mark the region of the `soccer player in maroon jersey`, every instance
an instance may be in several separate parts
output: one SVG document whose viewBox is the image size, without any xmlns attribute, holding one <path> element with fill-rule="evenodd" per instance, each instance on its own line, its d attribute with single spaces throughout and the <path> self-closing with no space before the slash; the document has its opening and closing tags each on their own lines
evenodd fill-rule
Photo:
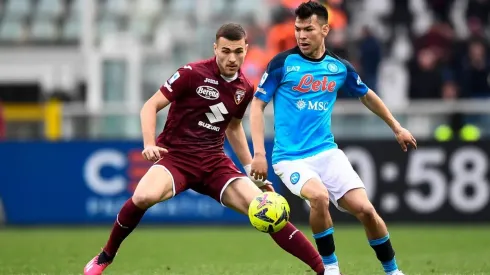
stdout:
<svg viewBox="0 0 490 275">
<path fill-rule="evenodd" d="M 254 88 L 240 71 L 247 49 L 245 30 L 238 24 L 230 23 L 222 26 L 217 32 L 214 47 L 215 57 L 183 66 L 145 103 L 141 111 L 141 120 L 144 143 L 143 158 L 156 162 L 141 179 L 132 197 L 124 204 L 117 217 L 108 241 L 100 254 L 94 257 L 84 268 L 84 275 L 100 275 L 113 260 L 122 242 L 136 227 L 147 209 L 157 203 L 170 199 L 189 188 L 213 198 L 218 202 L 239 212 L 246 215 L 251 200 L 262 192 L 259 188 L 272 191 L 272 187 L 266 183 L 251 179 L 250 173 L 251 155 L 241 120 L 253 96 Z M 304 235 L 289 222 L 280 232 L 270 234 L 274 241 L 282 248 L 307 264 L 318 274 L 323 274 L 324 268 L 320 255 Z M 172 102 L 164 129 L 155 142 L 156 113 Z M 242 174 L 229 157 L 225 155 L 223 147 L 225 135 L 248 175 Z"/>
</svg>

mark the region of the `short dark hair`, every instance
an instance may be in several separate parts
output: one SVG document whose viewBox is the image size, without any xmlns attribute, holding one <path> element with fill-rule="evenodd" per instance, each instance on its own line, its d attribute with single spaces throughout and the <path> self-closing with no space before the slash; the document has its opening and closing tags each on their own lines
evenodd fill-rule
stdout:
<svg viewBox="0 0 490 275">
<path fill-rule="evenodd" d="M 319 20 L 323 20 L 328 23 L 328 12 L 325 6 L 315 1 L 310 0 L 299 5 L 295 12 L 296 17 L 302 20 L 308 19 L 309 18 L 315 14 L 316 14 Z"/>
<path fill-rule="evenodd" d="M 240 24 L 234 23 L 228 23 L 224 24 L 217 30 L 216 35 L 216 41 L 220 38 L 222 37 L 231 41 L 238 41 L 244 38 L 245 38 L 246 41 L 246 33 L 244 29 Z"/>
</svg>

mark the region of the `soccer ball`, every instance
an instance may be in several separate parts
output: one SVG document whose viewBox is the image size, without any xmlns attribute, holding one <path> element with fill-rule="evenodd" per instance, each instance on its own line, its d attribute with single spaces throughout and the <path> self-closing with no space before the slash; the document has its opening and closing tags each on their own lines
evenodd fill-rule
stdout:
<svg viewBox="0 0 490 275">
<path fill-rule="evenodd" d="M 265 233 L 274 233 L 280 231 L 288 222 L 290 218 L 290 208 L 286 199 L 278 193 L 272 192 L 265 192 L 255 197 L 249 206 L 248 213 L 249 219 L 252 225 L 258 230 Z"/>
</svg>

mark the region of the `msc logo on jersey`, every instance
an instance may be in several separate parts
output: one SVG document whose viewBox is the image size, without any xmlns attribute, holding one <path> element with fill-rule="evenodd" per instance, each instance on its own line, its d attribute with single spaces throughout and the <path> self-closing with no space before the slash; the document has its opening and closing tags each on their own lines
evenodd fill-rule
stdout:
<svg viewBox="0 0 490 275">
<path fill-rule="evenodd" d="M 309 110 L 324 111 L 328 110 L 328 102 L 317 101 L 313 102 L 314 101 L 308 101 L 308 108 Z"/>
<path fill-rule="evenodd" d="M 301 99 L 296 102 L 296 106 L 298 109 L 299 110 L 303 110 L 306 106 L 306 104 L 304 100 Z"/>
<path fill-rule="evenodd" d="M 326 76 L 322 76 L 324 77 L 320 80 L 316 80 L 312 74 L 306 74 L 301 78 L 300 83 L 296 86 L 291 87 L 295 91 L 297 91 L 302 93 L 306 93 L 311 91 L 316 92 L 320 91 L 327 92 L 333 92 L 335 91 L 336 83 L 335 81 L 328 81 L 328 77 Z"/>
<path fill-rule="evenodd" d="M 325 111 L 328 110 L 328 102 L 316 101 L 309 101 L 305 102 L 305 101 L 301 99 L 297 101 L 296 104 L 297 109 L 301 111 L 302 110 L 306 108 L 309 110 L 321 111 Z"/>
</svg>

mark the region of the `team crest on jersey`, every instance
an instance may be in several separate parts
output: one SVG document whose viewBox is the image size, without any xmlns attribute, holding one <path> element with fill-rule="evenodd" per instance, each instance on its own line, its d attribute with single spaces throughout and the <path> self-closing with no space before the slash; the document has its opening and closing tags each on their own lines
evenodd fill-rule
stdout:
<svg viewBox="0 0 490 275">
<path fill-rule="evenodd" d="M 237 105 L 241 103 L 243 100 L 245 95 L 245 91 L 240 89 L 238 89 L 235 93 L 235 102 Z"/>
<path fill-rule="evenodd" d="M 333 73 L 337 73 L 339 70 L 338 66 L 335 63 L 331 62 L 329 63 L 328 63 L 327 67 L 329 71 Z"/>
</svg>

